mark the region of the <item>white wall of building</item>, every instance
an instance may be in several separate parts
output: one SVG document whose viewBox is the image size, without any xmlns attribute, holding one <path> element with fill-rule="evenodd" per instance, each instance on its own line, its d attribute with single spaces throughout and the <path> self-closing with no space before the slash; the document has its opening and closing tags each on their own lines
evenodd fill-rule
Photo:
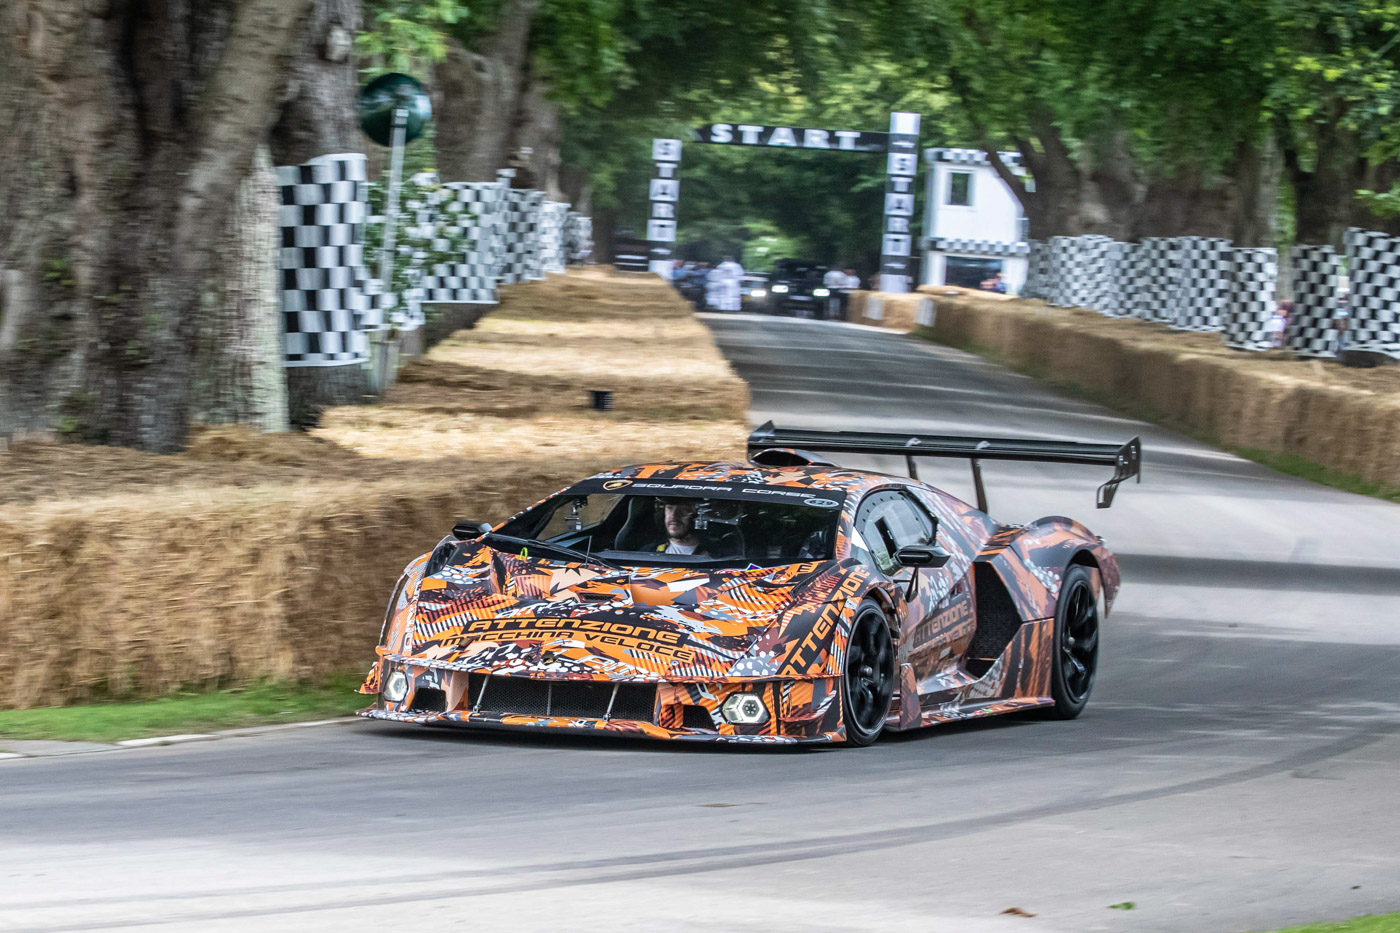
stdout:
<svg viewBox="0 0 1400 933">
<path fill-rule="evenodd" d="M 1011 189 L 989 164 L 963 164 L 937 161 L 931 164 L 926 175 L 926 213 L 925 236 L 1010 243 L 1022 241 L 1022 208 Z M 954 175 L 969 175 L 969 204 L 965 206 L 948 203 Z"/>
<path fill-rule="evenodd" d="M 930 241 L 957 241 L 957 245 L 927 251 L 924 264 L 924 283 L 934 285 L 946 284 L 949 262 L 976 260 L 999 264 L 1003 279 L 1010 291 L 1018 290 L 1025 282 L 1027 263 L 1023 248 L 1011 248 L 1024 242 L 1024 213 L 1017 197 L 979 150 L 925 149 L 926 175 L 924 234 Z M 1019 172 L 1019 160 L 1015 153 L 1004 153 L 1007 162 Z M 970 244 L 985 244 L 985 249 Z M 956 197 L 965 191 L 965 198 Z"/>
</svg>

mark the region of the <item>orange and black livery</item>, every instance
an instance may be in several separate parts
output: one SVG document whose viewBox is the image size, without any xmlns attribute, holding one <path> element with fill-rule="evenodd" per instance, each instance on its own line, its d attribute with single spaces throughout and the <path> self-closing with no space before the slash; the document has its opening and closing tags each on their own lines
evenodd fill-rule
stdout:
<svg viewBox="0 0 1400 933">
<path fill-rule="evenodd" d="M 362 717 L 425 724 L 610 732 L 688 741 L 871 744 L 880 733 L 1036 707 L 1064 719 L 1077 716 L 1089 699 L 1098 665 L 1100 624 L 1112 606 L 1120 585 L 1117 561 L 1100 539 L 1071 518 L 1049 517 L 1024 525 L 1001 525 L 987 515 L 979 462 L 994 459 L 1113 466 L 1113 475 L 1099 491 L 1099 507 L 1110 505 L 1117 484 L 1139 475 L 1140 443 L 1096 444 L 1033 439 L 783 430 L 768 424 L 753 433 L 748 462 L 648 464 L 587 477 L 498 525 L 464 522 L 405 569 L 388 606 L 377 657 L 360 692 L 376 697 Z M 914 478 L 920 457 L 960 457 L 973 462 L 977 507 Z M 822 455 L 842 452 L 907 456 L 910 477 L 841 468 Z"/>
</svg>

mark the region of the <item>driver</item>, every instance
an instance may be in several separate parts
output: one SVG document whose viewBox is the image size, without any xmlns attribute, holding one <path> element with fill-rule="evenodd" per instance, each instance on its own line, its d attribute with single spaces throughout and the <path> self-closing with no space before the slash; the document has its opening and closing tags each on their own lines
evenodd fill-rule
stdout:
<svg viewBox="0 0 1400 933">
<path fill-rule="evenodd" d="M 653 549 L 657 551 L 672 554 L 711 556 L 696 530 L 696 520 L 698 513 L 698 504 L 696 500 L 684 498 L 663 498 L 658 500 L 661 521 L 666 533 L 666 539 L 661 541 Z"/>
</svg>

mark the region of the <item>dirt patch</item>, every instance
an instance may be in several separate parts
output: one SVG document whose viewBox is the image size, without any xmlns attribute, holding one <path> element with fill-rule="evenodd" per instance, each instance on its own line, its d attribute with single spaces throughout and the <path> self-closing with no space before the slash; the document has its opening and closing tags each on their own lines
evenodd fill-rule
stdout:
<svg viewBox="0 0 1400 933">
<path fill-rule="evenodd" d="M 918 332 L 937 341 L 992 354 L 1020 370 L 1069 384 L 1150 420 L 1183 428 L 1227 446 L 1294 455 L 1384 486 L 1400 486 L 1400 366 L 1356 369 L 1318 360 L 1301 360 L 1286 351 L 1247 353 L 1226 349 L 1217 335 L 1172 332 L 1161 324 L 1132 319 L 1110 319 L 1088 310 L 1051 308 L 1038 301 L 1012 300 L 965 290 L 937 290 L 932 294 L 937 308 L 934 326 Z"/>
<path fill-rule="evenodd" d="M 684 302 L 661 282 L 587 271 L 507 289 L 500 309 L 410 364 L 383 405 L 332 409 L 311 434 L 260 435 L 234 428 L 201 428 L 184 454 L 163 457 L 128 450 L 26 442 L 0 453 L 0 708 L 70 703 L 100 696 L 156 696 L 187 685 L 229 685 L 266 677 L 314 677 L 369 663 L 391 585 L 406 562 L 431 547 L 457 518 L 500 519 L 588 473 L 635 461 L 740 459 L 746 432 L 747 392 Z M 590 411 L 589 389 L 613 389 L 614 412 Z"/>
</svg>

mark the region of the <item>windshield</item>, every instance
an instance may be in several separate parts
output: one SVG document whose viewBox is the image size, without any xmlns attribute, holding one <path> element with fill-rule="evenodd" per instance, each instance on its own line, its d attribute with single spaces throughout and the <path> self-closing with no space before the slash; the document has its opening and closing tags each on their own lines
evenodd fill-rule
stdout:
<svg viewBox="0 0 1400 933">
<path fill-rule="evenodd" d="M 767 567 L 832 558 L 837 523 L 844 494 L 837 491 L 725 484 L 612 481 L 591 481 L 560 493 L 511 520 L 499 529 L 499 534 L 561 546 L 614 564 L 636 566 L 701 566 L 723 568 Z M 603 490 L 603 484 L 652 487 L 643 492 L 627 489 Z M 540 551 L 536 556 L 567 559 L 551 552 Z M 518 553 L 520 546 L 505 545 Z"/>
<path fill-rule="evenodd" d="M 827 271 L 827 267 L 812 263 L 800 261 L 780 260 L 775 265 L 774 276 L 792 278 L 818 276 Z"/>
</svg>

